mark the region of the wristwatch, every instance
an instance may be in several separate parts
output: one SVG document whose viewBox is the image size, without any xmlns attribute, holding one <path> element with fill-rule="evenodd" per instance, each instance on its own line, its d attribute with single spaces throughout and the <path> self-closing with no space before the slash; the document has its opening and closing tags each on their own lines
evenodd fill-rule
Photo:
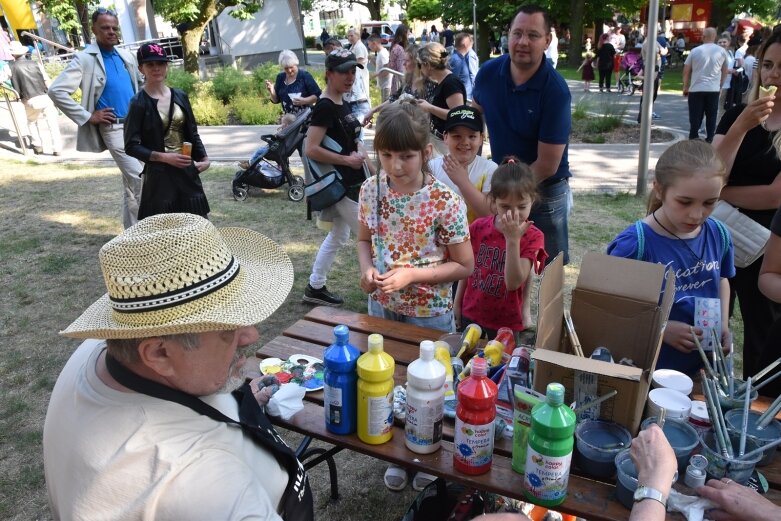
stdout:
<svg viewBox="0 0 781 521">
<path fill-rule="evenodd" d="M 659 502 L 666 508 L 667 498 L 658 490 L 650 487 L 642 486 L 638 486 L 633 495 L 634 502 L 638 502 L 642 501 L 646 499 L 651 499 Z"/>
</svg>

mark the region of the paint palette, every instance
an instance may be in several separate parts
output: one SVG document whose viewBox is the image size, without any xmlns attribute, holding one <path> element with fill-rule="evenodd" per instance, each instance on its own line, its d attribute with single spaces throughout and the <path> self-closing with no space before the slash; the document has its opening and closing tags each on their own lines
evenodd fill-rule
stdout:
<svg viewBox="0 0 781 521">
<path fill-rule="evenodd" d="M 324 369 L 323 360 L 305 355 L 292 355 L 288 360 L 283 360 L 279 358 L 271 358 L 265 359 L 260 362 L 260 372 L 265 375 L 275 375 L 281 384 L 294 383 L 304 388 L 307 392 L 316 391 L 323 389 L 324 383 Z"/>
</svg>

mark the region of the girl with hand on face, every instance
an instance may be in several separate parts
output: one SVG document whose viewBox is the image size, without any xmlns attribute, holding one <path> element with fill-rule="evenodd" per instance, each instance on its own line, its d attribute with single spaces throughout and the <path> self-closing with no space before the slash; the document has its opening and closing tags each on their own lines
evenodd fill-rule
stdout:
<svg viewBox="0 0 781 521">
<path fill-rule="evenodd" d="M 210 210 L 199 174 L 209 168 L 210 162 L 198 132 L 197 125 L 188 97 L 183 91 L 167 87 L 165 82 L 169 60 L 163 48 L 155 44 L 144 44 L 137 50 L 137 58 L 140 72 L 145 76 L 145 83 L 142 89 L 131 99 L 124 128 L 125 152 L 145 163 L 142 173 L 143 186 L 138 215 L 139 220 L 152 215 L 177 212 L 192 213 L 206 218 Z M 191 143 L 191 152 L 182 149 L 184 141 Z"/>
<path fill-rule="evenodd" d="M 544 247 L 544 234 L 528 220 L 533 205 L 538 196 L 534 176 L 530 168 L 515 157 L 509 157 L 494 171 L 488 196 L 494 214 L 476 219 L 470 226 L 475 269 L 466 281 L 459 283 L 455 301 L 454 312 L 460 329 L 471 323 L 477 323 L 491 339 L 500 327 L 509 327 L 514 331 L 523 331 L 527 326 L 522 313 L 525 287 L 533 270 L 540 273 L 547 257 Z"/>
<path fill-rule="evenodd" d="M 732 242 L 726 227 L 717 220 L 709 218 L 725 182 L 726 172 L 723 164 L 710 145 L 703 141 L 692 140 L 675 143 L 662 154 L 656 165 L 653 191 L 649 200 L 649 214 L 623 231 L 608 245 L 607 252 L 611 255 L 662 264 L 675 272 L 675 298 L 663 336 L 663 343 L 656 367 L 674 369 L 693 376 L 702 368 L 702 361 L 692 337 L 691 326 L 701 342 L 708 331 L 695 323 L 695 309 L 701 314 L 706 311 L 720 323 L 720 339 L 722 347 L 729 349 L 731 342 L 728 313 L 729 301 L 729 278 L 735 274 Z"/>
</svg>

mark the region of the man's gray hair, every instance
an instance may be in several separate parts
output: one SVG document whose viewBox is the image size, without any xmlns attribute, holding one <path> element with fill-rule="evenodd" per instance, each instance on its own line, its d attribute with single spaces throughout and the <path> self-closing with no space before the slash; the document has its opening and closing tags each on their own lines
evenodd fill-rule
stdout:
<svg viewBox="0 0 781 521">
<path fill-rule="evenodd" d="M 132 365 L 140 362 L 140 358 L 138 350 L 139 345 L 145 339 L 106 339 L 107 352 L 112 355 L 118 361 L 126 365 Z M 186 350 L 196 350 L 199 346 L 199 333 L 183 333 L 185 334 L 165 335 L 159 335 L 164 340 L 177 342 L 183 345 Z"/>
<path fill-rule="evenodd" d="M 296 54 L 292 51 L 287 49 L 280 52 L 278 60 L 280 67 L 284 68 L 292 66 L 296 66 L 299 64 L 299 60 Z"/>
</svg>

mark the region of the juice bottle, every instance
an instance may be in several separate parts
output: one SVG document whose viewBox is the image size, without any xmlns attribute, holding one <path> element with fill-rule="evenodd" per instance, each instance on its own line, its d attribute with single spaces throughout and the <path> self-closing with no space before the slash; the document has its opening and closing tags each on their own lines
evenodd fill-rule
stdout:
<svg viewBox="0 0 781 521">
<path fill-rule="evenodd" d="M 359 357 L 357 364 L 358 383 L 357 388 L 357 434 L 360 440 L 368 444 L 379 444 L 387 442 L 392 438 L 393 416 L 393 388 L 394 384 L 393 375 L 395 363 L 392 357 L 383 351 L 383 337 L 379 334 L 373 334 L 368 337 L 368 351 Z"/>
<path fill-rule="evenodd" d="M 457 388 L 458 402 L 456 413 L 454 443 L 455 447 L 453 464 L 456 469 L 462 473 L 475 475 L 487 472 L 491 469 L 494 441 L 494 421 L 496 414 L 495 406 L 498 394 L 496 384 L 487 377 L 487 367 L 486 360 L 482 358 L 473 359 L 470 377 L 459 384 Z"/>
<path fill-rule="evenodd" d="M 547 385 L 546 401 L 534 407 L 531 414 L 532 419 L 525 468 L 524 486 L 526 495 L 535 504 L 547 507 L 553 507 L 562 503 L 566 497 L 576 422 L 576 415 L 569 407 L 563 404 L 564 396 L 564 386 L 559 383 L 551 383 Z"/>
<path fill-rule="evenodd" d="M 445 388 L 445 368 L 434 356 L 435 348 L 434 341 L 423 341 L 420 345 L 420 358 L 412 362 L 407 368 L 407 405 L 405 435 L 405 444 L 411 451 L 423 454 L 432 453 L 439 449 L 441 445 Z"/>
<path fill-rule="evenodd" d="M 349 328 L 344 325 L 339 325 L 334 328 L 335 342 L 324 351 L 324 406 L 326 427 L 328 431 L 338 434 L 350 434 L 356 431 L 357 413 L 357 378 L 356 367 L 360 352 L 357 348 L 349 343 Z"/>
</svg>

